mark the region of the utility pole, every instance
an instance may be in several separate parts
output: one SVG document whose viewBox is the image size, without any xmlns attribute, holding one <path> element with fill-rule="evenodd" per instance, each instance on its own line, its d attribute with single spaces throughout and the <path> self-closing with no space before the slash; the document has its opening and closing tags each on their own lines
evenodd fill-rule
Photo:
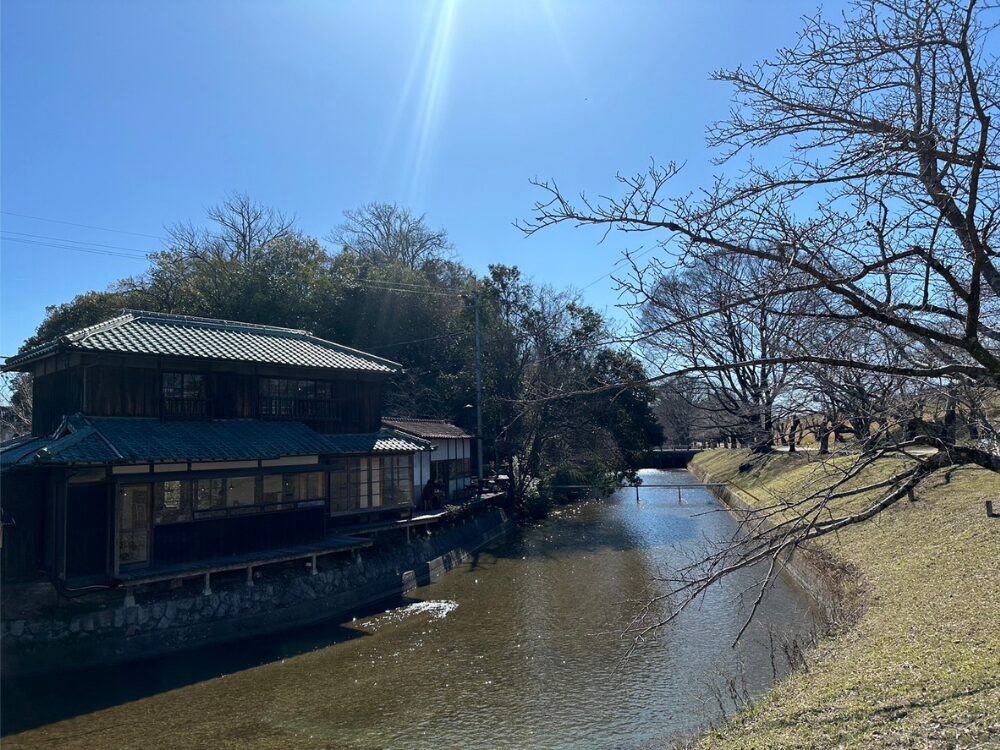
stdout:
<svg viewBox="0 0 1000 750">
<path fill-rule="evenodd" d="M 484 477 L 483 456 L 482 411 L 481 407 L 482 395 L 481 335 L 480 328 L 480 298 L 477 284 L 473 295 L 475 323 L 475 352 L 476 374 L 476 409 L 477 433 L 476 437 L 477 447 L 477 471 L 479 475 L 480 491 Z"/>
</svg>

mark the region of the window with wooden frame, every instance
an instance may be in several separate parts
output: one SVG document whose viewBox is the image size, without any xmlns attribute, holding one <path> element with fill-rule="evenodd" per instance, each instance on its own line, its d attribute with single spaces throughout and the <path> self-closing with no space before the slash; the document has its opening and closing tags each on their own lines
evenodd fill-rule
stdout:
<svg viewBox="0 0 1000 750">
<path fill-rule="evenodd" d="M 210 403 L 208 397 L 207 385 L 205 376 L 199 373 L 163 372 L 161 378 L 161 396 L 162 408 L 161 412 L 164 417 L 199 417 L 210 416 Z"/>
<path fill-rule="evenodd" d="M 158 525 L 170 523 L 186 522 L 192 520 L 192 482 L 185 480 L 171 480 L 154 483 L 154 523 Z"/>
<path fill-rule="evenodd" d="M 267 377 L 259 380 L 259 413 L 263 417 L 310 418 L 332 418 L 335 414 L 332 384 L 326 381 L 307 379 L 273 378 Z"/>
<path fill-rule="evenodd" d="M 385 506 L 399 506 L 412 504 L 413 498 L 412 455 L 395 455 L 382 457 L 382 501 Z"/>
</svg>

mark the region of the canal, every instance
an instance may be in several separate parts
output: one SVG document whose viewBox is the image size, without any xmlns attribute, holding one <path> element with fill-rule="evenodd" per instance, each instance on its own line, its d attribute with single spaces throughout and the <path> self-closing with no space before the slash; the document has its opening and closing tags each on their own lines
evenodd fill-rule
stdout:
<svg viewBox="0 0 1000 750">
<path fill-rule="evenodd" d="M 642 603 L 664 590 L 663 575 L 692 559 L 705 545 L 733 533 L 734 521 L 705 489 L 667 490 L 646 487 L 637 504 L 634 490 L 557 509 L 547 521 L 518 531 L 412 596 L 346 623 L 328 623 L 282 634 L 119 667 L 5 684 L 3 698 L 4 748 L 366 748 L 644 748 L 696 731 L 733 708 L 727 688 L 717 689 L 730 678 L 753 694 L 766 690 L 785 663 L 773 657 L 768 642 L 803 638 L 815 624 L 810 598 L 788 581 L 778 581 L 744 643 L 735 650 L 729 647 L 742 622 L 741 594 L 750 579 L 732 577 L 623 663 L 630 641 L 618 635 Z M 696 482 L 687 472 L 645 471 L 645 483 Z"/>
</svg>

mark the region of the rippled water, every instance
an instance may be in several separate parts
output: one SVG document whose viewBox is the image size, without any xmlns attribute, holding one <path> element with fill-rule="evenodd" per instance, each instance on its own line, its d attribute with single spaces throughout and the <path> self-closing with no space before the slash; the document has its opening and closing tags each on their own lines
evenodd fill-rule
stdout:
<svg viewBox="0 0 1000 750">
<path fill-rule="evenodd" d="M 813 621 L 808 597 L 784 580 L 775 587 L 744 647 L 728 647 L 742 622 L 739 594 L 749 582 L 745 577 L 727 582 L 623 664 L 628 645 L 618 634 L 642 603 L 663 590 L 657 578 L 733 531 L 733 521 L 704 489 L 670 490 L 646 487 L 637 505 L 633 489 L 610 498 L 561 508 L 545 523 L 516 533 L 394 608 L 345 624 L 330 623 L 274 637 L 124 667 L 75 675 L 71 681 L 33 681 L 4 691 L 4 719 L 8 728 L 37 727 L 4 738 L 4 747 L 507 748 L 640 748 L 692 731 L 721 716 L 715 690 L 723 675 L 736 675 L 754 693 L 767 688 L 775 671 L 763 632 L 789 639 L 809 631 Z M 686 472 L 646 471 L 644 482 L 695 482 Z"/>
</svg>

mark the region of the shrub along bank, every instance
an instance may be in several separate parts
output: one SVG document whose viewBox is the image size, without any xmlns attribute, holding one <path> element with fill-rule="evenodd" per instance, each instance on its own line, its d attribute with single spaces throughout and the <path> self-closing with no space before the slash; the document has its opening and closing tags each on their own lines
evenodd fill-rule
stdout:
<svg viewBox="0 0 1000 750">
<path fill-rule="evenodd" d="M 863 605 L 855 625 L 823 640 L 809 656 L 808 668 L 788 676 L 753 707 L 725 726 L 698 739 L 696 747 L 729 750 L 775 748 L 1000 748 L 1000 519 L 986 517 L 984 500 L 1000 501 L 1000 476 L 977 468 L 961 468 L 947 477 L 944 472 L 935 475 L 913 502 L 900 502 L 871 521 L 817 542 L 855 577 L 842 589 L 861 595 Z M 755 457 L 747 471 L 748 453 L 718 449 L 700 454 L 693 463 L 715 481 L 729 483 L 751 505 L 755 498 L 792 497 L 798 487 L 813 486 L 828 475 L 832 483 L 836 468 L 807 453 Z M 887 478 L 899 470 L 901 459 L 878 462 L 860 479 L 864 482 Z"/>
</svg>

